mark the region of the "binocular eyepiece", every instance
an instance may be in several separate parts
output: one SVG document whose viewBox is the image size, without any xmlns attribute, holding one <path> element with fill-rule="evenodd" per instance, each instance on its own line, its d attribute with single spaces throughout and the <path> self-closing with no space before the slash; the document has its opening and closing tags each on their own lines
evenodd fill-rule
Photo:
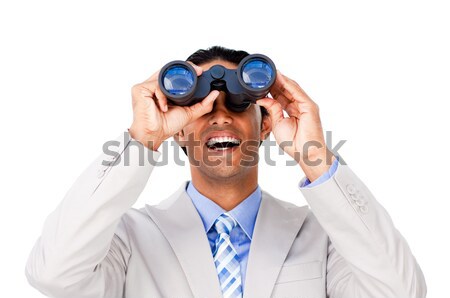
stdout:
<svg viewBox="0 0 450 298">
<path fill-rule="evenodd" d="M 243 59 L 239 64 L 236 69 L 228 69 L 220 65 L 215 65 L 198 77 L 192 65 L 184 61 L 173 61 L 167 64 L 161 69 L 158 80 L 160 88 L 171 104 L 182 106 L 189 106 L 202 100 L 213 90 L 225 91 L 226 95 L 226 99 L 225 103 L 228 109 L 237 112 L 242 112 L 247 109 L 250 103 L 255 103 L 257 99 L 265 97 L 274 83 L 276 78 L 276 69 L 274 64 L 271 59 L 261 54 L 252 54 Z"/>
</svg>

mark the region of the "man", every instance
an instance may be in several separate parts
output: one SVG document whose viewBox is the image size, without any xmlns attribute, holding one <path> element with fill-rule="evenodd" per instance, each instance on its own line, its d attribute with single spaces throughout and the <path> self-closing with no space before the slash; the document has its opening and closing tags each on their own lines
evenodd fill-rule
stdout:
<svg viewBox="0 0 450 298">
<path fill-rule="evenodd" d="M 326 147 L 317 104 L 312 101 L 297 83 L 278 72 L 275 84 L 270 91 L 273 98 L 263 98 L 243 112 L 239 113 L 228 110 L 225 104 L 226 96 L 224 92 L 213 91 L 200 102 L 189 107 L 169 106 L 167 99 L 158 87 L 158 71 L 146 81 L 133 87 L 132 96 L 134 119 L 128 133 L 136 142 L 121 140 L 114 159 L 104 153 L 80 176 L 56 210 L 46 220 L 42 235 L 31 252 L 26 269 L 28 281 L 43 293 L 52 297 L 126 297 L 131 298 L 164 297 L 289 297 L 399 298 L 426 297 L 426 287 L 423 275 L 406 242 L 394 227 L 388 214 L 348 166 L 339 163 Z M 306 176 L 298 186 L 311 207 L 299 207 L 272 197 L 258 187 L 258 173 L 256 145 L 271 133 L 285 152 L 295 159 Z M 139 210 L 131 209 L 145 185 L 153 168 L 153 163 L 160 155 L 158 149 L 162 142 L 172 136 L 185 149 L 189 157 L 192 180 L 184 184 L 169 198 L 154 206 L 147 205 Z M 207 50 L 200 50 L 188 58 L 197 71 L 197 75 L 217 64 L 233 69 L 248 53 L 214 47 Z M 140 151 L 145 150 L 145 165 L 140 165 Z M 125 164 L 125 156 L 129 156 L 129 165 Z M 308 144 L 316 144 L 304 151 Z"/>
</svg>

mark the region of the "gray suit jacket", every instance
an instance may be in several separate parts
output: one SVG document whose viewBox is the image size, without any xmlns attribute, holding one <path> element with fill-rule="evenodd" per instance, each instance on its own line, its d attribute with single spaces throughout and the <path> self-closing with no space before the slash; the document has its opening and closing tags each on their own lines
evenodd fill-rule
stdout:
<svg viewBox="0 0 450 298">
<path fill-rule="evenodd" d="M 102 154 L 77 180 L 58 207 L 46 220 L 41 237 L 37 241 L 26 264 L 26 276 L 32 285 L 48 296 L 69 298 L 97 297 L 112 298 L 118 297 L 137 298 L 164 297 L 221 297 L 221 292 L 209 244 L 200 218 L 183 185 L 170 197 L 155 206 L 146 206 L 139 210 L 131 209 L 147 182 L 153 167 L 149 159 L 156 160 L 160 154 L 119 138 L 118 159 Z M 345 165 L 339 165 L 337 172 L 327 181 L 315 187 L 300 189 L 310 206 L 301 207 L 276 199 L 264 191 L 257 218 L 249 255 L 244 297 L 295 297 L 308 298 L 331 297 L 356 298 L 374 297 L 381 298 L 401 298 L 426 297 L 426 287 L 423 275 L 405 240 L 394 227 L 387 213 L 357 176 Z M 143 151 L 149 158 L 138 160 Z M 125 164 L 127 154 L 130 164 Z"/>
</svg>

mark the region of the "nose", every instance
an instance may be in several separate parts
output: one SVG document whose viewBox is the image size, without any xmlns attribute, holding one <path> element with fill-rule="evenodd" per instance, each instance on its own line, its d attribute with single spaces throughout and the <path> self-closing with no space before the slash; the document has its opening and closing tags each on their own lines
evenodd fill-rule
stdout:
<svg viewBox="0 0 450 298">
<path fill-rule="evenodd" d="M 226 95 L 224 92 L 220 92 L 220 93 L 219 97 L 215 100 L 213 108 L 213 110 L 209 113 L 210 115 L 208 120 L 210 125 L 222 125 L 231 124 L 233 120 L 232 116 L 231 116 L 230 112 L 225 105 Z"/>
</svg>

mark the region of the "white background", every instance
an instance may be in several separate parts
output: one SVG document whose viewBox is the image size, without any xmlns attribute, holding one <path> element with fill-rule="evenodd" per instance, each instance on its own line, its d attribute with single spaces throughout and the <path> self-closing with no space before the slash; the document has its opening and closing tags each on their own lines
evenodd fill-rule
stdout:
<svg viewBox="0 0 450 298">
<path fill-rule="evenodd" d="M 347 140 L 340 153 L 388 211 L 397 227 L 408 241 L 426 277 L 430 297 L 443 297 L 448 293 L 449 243 L 449 135 L 450 19 L 446 1 L 276 1 L 197 1 L 108 1 L 2 1 L 0 5 L 0 40 L 1 202 L 1 269 L 2 297 L 43 297 L 27 283 L 24 273 L 25 262 L 46 217 L 57 205 L 76 178 L 101 151 L 103 142 L 116 137 L 132 123 L 130 88 L 144 80 L 165 63 L 177 59 L 184 59 L 197 49 L 217 45 L 269 55 L 283 73 L 296 80 L 319 105 L 324 129 L 333 131 L 333 141 Z M 260 169 L 260 185 L 275 196 L 299 204 L 306 204 L 296 185 L 303 176 L 300 167 L 284 167 L 285 159 L 274 150 L 272 156 L 278 162 L 276 167 L 268 167 L 262 161 Z M 190 177 L 188 169 L 172 164 L 155 170 L 136 207 L 157 203 Z"/>
</svg>

